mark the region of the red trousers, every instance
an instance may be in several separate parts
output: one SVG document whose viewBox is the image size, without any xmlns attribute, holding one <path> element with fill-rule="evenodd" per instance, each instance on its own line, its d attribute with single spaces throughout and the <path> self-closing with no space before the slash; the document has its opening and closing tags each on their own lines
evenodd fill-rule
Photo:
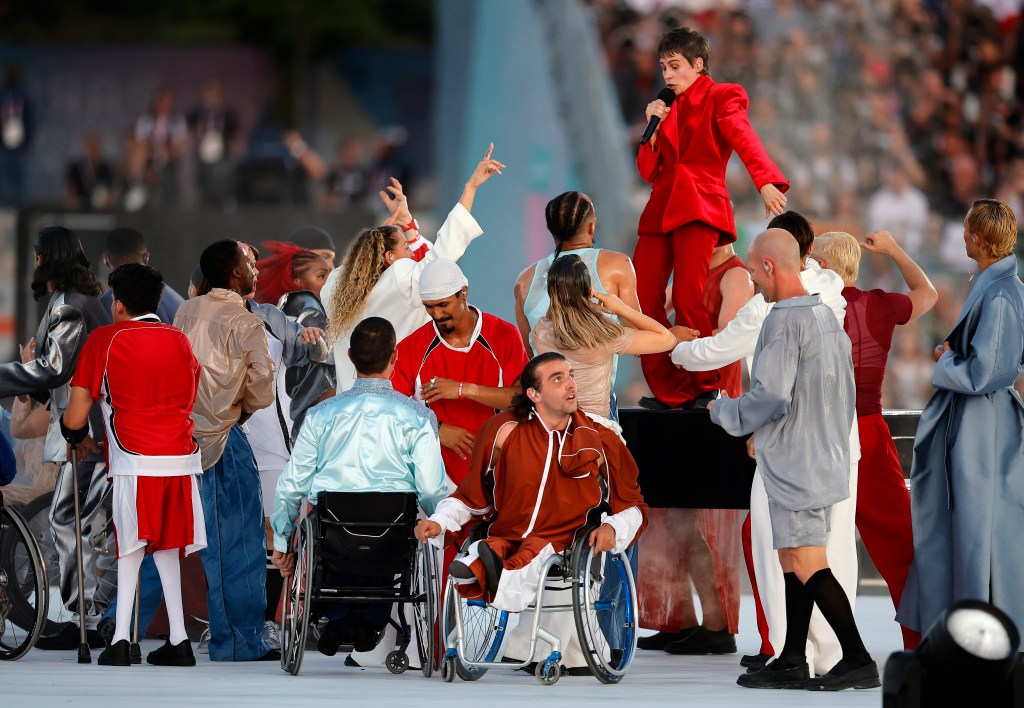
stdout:
<svg viewBox="0 0 1024 708">
<path fill-rule="evenodd" d="M 665 294 L 670 275 L 673 279 L 672 302 L 675 313 L 675 323 L 699 330 L 702 336 L 709 336 L 713 329 L 709 314 L 703 303 L 702 296 L 712 254 L 720 235 L 718 230 L 701 222 L 690 222 L 666 234 L 640 234 L 633 258 L 637 279 L 637 293 L 642 312 L 666 327 L 670 327 L 665 304 Z M 690 372 L 673 365 L 668 353 L 641 356 L 641 365 L 645 379 L 655 397 L 661 402 L 674 407 L 695 399 L 705 393 L 719 388 L 719 372 Z"/>
<path fill-rule="evenodd" d="M 882 415 L 879 413 L 858 417 L 861 451 L 857 494 L 856 525 L 866 550 L 888 586 L 894 605 L 898 608 L 914 553 L 912 533 L 910 494 L 906 486 L 895 445 Z M 902 627 L 905 648 L 909 650 L 916 648 L 921 634 Z"/>
<path fill-rule="evenodd" d="M 767 621 L 759 594 L 755 574 L 752 556 L 751 535 L 751 523 L 749 513 L 741 526 L 741 533 L 743 552 L 756 610 L 756 623 L 761 641 L 759 653 L 774 657 L 775 653 L 769 639 L 769 631 Z"/>
</svg>

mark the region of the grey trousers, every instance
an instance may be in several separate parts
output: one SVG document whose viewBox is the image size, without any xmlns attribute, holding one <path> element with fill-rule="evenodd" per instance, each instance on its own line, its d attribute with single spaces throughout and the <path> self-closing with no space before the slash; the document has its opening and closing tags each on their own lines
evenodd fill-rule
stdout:
<svg viewBox="0 0 1024 708">
<path fill-rule="evenodd" d="M 106 600 L 97 597 L 98 579 L 96 564 L 96 554 L 92 537 L 103 529 L 98 526 L 107 520 L 106 515 L 100 513 L 102 498 L 107 486 L 104 462 L 80 461 L 78 465 L 81 506 L 83 562 L 86 624 L 90 628 L 94 628 L 105 608 Z M 58 559 L 61 596 L 66 608 L 74 614 L 78 613 L 78 597 L 75 518 L 72 471 L 71 463 L 67 462 L 62 467 L 58 476 L 49 515 L 52 534 Z M 113 531 L 110 529 L 108 542 L 114 544 Z"/>
</svg>

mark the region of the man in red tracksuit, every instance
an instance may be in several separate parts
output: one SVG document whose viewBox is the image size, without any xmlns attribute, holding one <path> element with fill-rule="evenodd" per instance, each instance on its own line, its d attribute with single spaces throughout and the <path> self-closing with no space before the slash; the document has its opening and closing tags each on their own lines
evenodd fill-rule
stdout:
<svg viewBox="0 0 1024 708">
<path fill-rule="evenodd" d="M 673 276 L 672 300 L 676 325 L 690 326 L 708 337 L 713 328 L 701 299 L 714 247 L 736 241 L 736 230 L 731 201 L 725 186 L 726 165 L 733 151 L 737 151 L 765 202 L 766 216 L 784 211 L 789 183 L 765 151 L 747 118 L 748 96 L 741 86 L 733 84 L 715 84 L 708 71 L 709 46 L 705 37 L 690 28 L 677 28 L 661 36 L 658 51 L 663 77 L 677 97 L 670 107 L 658 99 L 646 106 L 647 119 L 656 116 L 661 120 L 653 137 L 638 150 L 637 165 L 640 176 L 652 185 L 652 193 L 638 225 L 639 237 L 634 256 L 641 310 L 667 327 L 669 323 L 664 302 L 669 276 Z M 642 356 L 642 370 L 656 400 L 642 399 L 641 404 L 652 408 L 676 407 L 716 396 L 719 386 L 719 372 L 692 373 L 672 365 L 668 354 Z"/>
</svg>

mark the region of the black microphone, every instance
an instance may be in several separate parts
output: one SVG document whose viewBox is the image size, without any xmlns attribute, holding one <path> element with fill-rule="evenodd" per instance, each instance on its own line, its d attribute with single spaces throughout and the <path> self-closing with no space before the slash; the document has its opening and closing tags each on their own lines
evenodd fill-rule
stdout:
<svg viewBox="0 0 1024 708">
<path fill-rule="evenodd" d="M 646 144 L 652 136 L 661 120 L 656 116 L 652 116 L 649 121 L 641 137 L 640 142 L 641 145 Z M 669 108 L 676 98 L 675 93 L 670 89 L 666 87 L 659 92 L 657 98 L 664 102 Z"/>
</svg>

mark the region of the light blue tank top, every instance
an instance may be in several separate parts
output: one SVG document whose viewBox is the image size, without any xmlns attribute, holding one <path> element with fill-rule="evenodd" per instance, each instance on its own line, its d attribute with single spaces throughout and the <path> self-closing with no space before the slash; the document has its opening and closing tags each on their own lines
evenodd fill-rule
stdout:
<svg viewBox="0 0 1024 708">
<path fill-rule="evenodd" d="M 540 319 L 545 316 L 550 305 L 547 287 L 547 273 L 555 258 L 555 253 L 537 262 L 530 286 L 524 302 L 524 311 L 532 330 Z M 598 248 L 579 248 L 558 253 L 559 257 L 572 254 L 580 257 L 587 267 L 590 274 L 594 290 L 600 293 L 606 293 L 607 289 L 603 286 L 597 268 L 599 254 L 602 249 Z"/>
</svg>

